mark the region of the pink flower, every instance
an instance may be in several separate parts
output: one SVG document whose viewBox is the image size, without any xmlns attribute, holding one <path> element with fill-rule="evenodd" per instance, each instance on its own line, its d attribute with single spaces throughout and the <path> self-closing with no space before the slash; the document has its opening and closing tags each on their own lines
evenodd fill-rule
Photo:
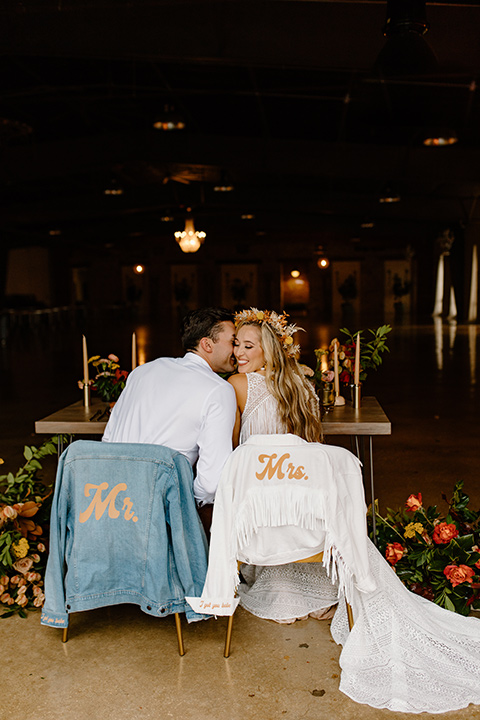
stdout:
<svg viewBox="0 0 480 720">
<path fill-rule="evenodd" d="M 40 555 L 34 553 L 30 555 L 32 556 L 31 557 L 34 562 L 37 563 L 41 560 Z"/>
<path fill-rule="evenodd" d="M 35 581 L 37 578 L 37 573 L 35 572 L 27 572 L 25 576 L 26 580 L 29 582 L 35 582 Z"/>
<path fill-rule="evenodd" d="M 9 577 L 5 575 L 0 578 L 0 584 L 7 586 L 8 586 L 9 581 Z"/>
<path fill-rule="evenodd" d="M 42 607 L 44 603 L 45 599 L 45 595 L 42 593 L 41 593 L 34 599 L 33 603 L 35 607 Z"/>
<path fill-rule="evenodd" d="M 422 494 L 418 492 L 418 495 L 411 494 L 408 498 L 405 505 L 407 512 L 414 512 L 418 510 L 418 509 L 422 507 Z"/>
<path fill-rule="evenodd" d="M 17 512 L 13 507 L 9 506 L 5 506 L 3 509 L 3 515 L 6 519 L 10 519 L 11 520 L 16 518 L 17 516 Z"/>
<path fill-rule="evenodd" d="M 26 595 L 21 595 L 19 598 L 17 595 L 16 601 L 17 605 L 18 605 L 21 607 L 25 606 L 28 602 L 28 597 L 27 599 Z"/>
<path fill-rule="evenodd" d="M 44 544 L 42 543 L 38 543 L 37 546 L 38 551 L 41 552 L 45 552 L 46 548 Z"/>
<path fill-rule="evenodd" d="M 4 603 L 8 603 L 8 602 L 10 598 L 11 597 L 9 593 L 5 592 L 0 596 L 0 602 Z"/>
<path fill-rule="evenodd" d="M 465 565 L 462 564 L 458 566 L 456 565 L 449 565 L 444 568 L 444 574 L 454 587 L 465 582 L 472 583 L 472 578 L 475 573 L 473 569 Z"/>
<path fill-rule="evenodd" d="M 402 545 L 397 542 L 387 544 L 385 554 L 387 561 L 393 566 L 402 558 L 404 553 L 404 549 Z"/>
<path fill-rule="evenodd" d="M 19 597 L 25 594 L 27 589 L 27 587 L 26 585 L 24 586 L 19 587 L 17 593 L 17 597 Z"/>
<path fill-rule="evenodd" d="M 459 532 L 455 524 L 449 524 L 445 522 L 441 522 L 436 525 L 434 529 L 432 537 L 434 542 L 437 544 L 445 544 L 449 543 L 452 539 L 458 536 Z"/>
<path fill-rule="evenodd" d="M 108 357 L 108 359 L 115 363 L 117 363 L 119 362 L 119 358 L 114 354 L 109 354 Z"/>
<path fill-rule="evenodd" d="M 18 584 L 20 580 L 20 576 L 16 575 L 15 575 L 10 578 L 10 582 L 12 586 L 14 586 Z"/>
<path fill-rule="evenodd" d="M 7 586 L 5 586 L 1 584 L 0 585 L 0 595 L 4 593 L 7 589 Z"/>
<path fill-rule="evenodd" d="M 16 561 L 13 565 L 14 569 L 19 573 L 26 574 L 31 568 L 33 564 L 33 559 L 27 556 Z"/>
<path fill-rule="evenodd" d="M 33 587 L 33 594 L 35 597 L 40 595 L 42 594 L 42 590 L 40 586 L 36 585 L 34 586 Z"/>
</svg>

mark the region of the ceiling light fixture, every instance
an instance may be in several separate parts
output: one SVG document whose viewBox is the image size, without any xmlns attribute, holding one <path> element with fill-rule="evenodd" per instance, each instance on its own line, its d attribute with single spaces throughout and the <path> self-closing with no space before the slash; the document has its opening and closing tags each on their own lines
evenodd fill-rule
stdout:
<svg viewBox="0 0 480 720">
<path fill-rule="evenodd" d="M 424 137 L 423 144 L 428 147 L 440 147 L 452 145 L 458 143 L 458 137 L 455 131 L 447 128 L 439 129 L 438 128 L 433 131 L 428 133 L 427 137 Z"/>
<path fill-rule="evenodd" d="M 375 225 L 374 221 L 367 218 L 366 218 L 361 222 L 360 227 L 363 229 L 371 229 L 375 227 Z"/>
<path fill-rule="evenodd" d="M 438 60 L 423 36 L 427 33 L 429 26 L 426 17 L 426 0 L 387 0 L 387 16 L 384 28 L 384 35 L 388 40 L 376 60 L 375 68 L 381 75 L 390 76 L 402 76 L 430 74 L 438 70 Z"/>
<path fill-rule="evenodd" d="M 214 192 L 231 192 L 234 190 L 234 186 L 226 171 L 221 172 L 220 180 L 213 188 Z"/>
<path fill-rule="evenodd" d="M 297 278 L 300 276 L 300 271 L 296 269 L 295 269 L 290 272 L 291 277 L 296 279 Z"/>
<path fill-rule="evenodd" d="M 112 179 L 109 185 L 104 189 L 104 193 L 105 195 L 114 196 L 118 196 L 123 194 L 123 188 L 119 186 L 119 185 L 116 179 Z"/>
<path fill-rule="evenodd" d="M 141 264 L 136 264 L 133 268 L 135 274 L 139 275 L 144 273 L 145 267 Z"/>
<path fill-rule="evenodd" d="M 188 253 L 192 253 L 198 251 L 206 236 L 206 233 L 202 231 L 196 231 L 194 226 L 193 217 L 187 217 L 185 221 L 185 227 L 184 231 L 176 231 L 174 234 L 175 238 L 183 252 Z M 191 212 L 191 208 L 187 208 L 187 212 Z"/>
<path fill-rule="evenodd" d="M 382 191 L 379 198 L 379 203 L 396 203 L 401 201 L 401 197 L 390 185 L 386 185 Z"/>
<path fill-rule="evenodd" d="M 178 113 L 176 113 L 173 107 L 168 105 L 165 105 L 163 113 L 158 115 L 153 125 L 155 129 L 164 131 L 183 130 L 186 125 L 182 116 Z"/>
</svg>

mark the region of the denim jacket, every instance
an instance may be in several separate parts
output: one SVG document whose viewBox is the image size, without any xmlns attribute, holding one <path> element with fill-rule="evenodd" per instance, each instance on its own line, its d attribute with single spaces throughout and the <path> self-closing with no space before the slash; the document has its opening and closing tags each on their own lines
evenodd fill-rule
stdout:
<svg viewBox="0 0 480 720">
<path fill-rule="evenodd" d="M 207 547 L 205 535 L 196 510 L 192 486 L 192 470 L 189 462 L 182 454 L 162 446 L 142 444 L 107 443 L 80 440 L 71 444 L 60 457 L 51 514 L 50 549 L 45 578 L 45 603 L 41 619 L 43 625 L 67 627 L 69 613 L 123 603 L 137 604 L 148 614 L 161 616 L 184 611 L 188 621 L 204 619 L 202 615 L 193 612 L 185 600 L 186 595 L 200 595 L 205 580 L 207 565 Z"/>
</svg>

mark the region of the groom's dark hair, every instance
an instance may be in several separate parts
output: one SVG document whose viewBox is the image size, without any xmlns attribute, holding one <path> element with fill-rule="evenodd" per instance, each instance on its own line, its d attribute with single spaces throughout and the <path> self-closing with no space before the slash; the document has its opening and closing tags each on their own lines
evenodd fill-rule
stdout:
<svg viewBox="0 0 480 720">
<path fill-rule="evenodd" d="M 211 338 L 215 343 L 221 328 L 221 322 L 235 321 L 233 311 L 223 308 L 208 307 L 192 311 L 187 314 L 182 321 L 181 336 L 182 344 L 185 351 L 195 350 L 198 346 L 202 338 L 206 337 Z"/>
</svg>

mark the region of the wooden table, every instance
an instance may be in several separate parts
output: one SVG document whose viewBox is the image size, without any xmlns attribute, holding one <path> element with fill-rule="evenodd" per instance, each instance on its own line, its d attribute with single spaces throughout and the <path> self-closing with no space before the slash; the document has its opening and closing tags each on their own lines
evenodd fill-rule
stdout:
<svg viewBox="0 0 480 720">
<path fill-rule="evenodd" d="M 361 408 L 355 410 L 350 403 L 343 406 L 335 407 L 324 416 L 322 423 L 324 436 L 350 436 L 355 444 L 351 447 L 363 463 L 363 447 L 359 440 L 365 437 L 369 437 L 369 454 L 370 486 L 372 502 L 372 514 L 374 537 L 376 532 L 375 516 L 373 507 L 375 498 L 373 468 L 373 451 L 372 440 L 373 436 L 391 435 L 391 423 L 376 399 L 372 397 L 363 397 Z M 102 435 L 107 424 L 109 407 L 106 403 L 94 397 L 88 409 L 84 407 L 82 399 L 40 420 L 35 422 L 35 432 L 41 434 L 59 435 L 59 456 L 63 450 L 63 440 L 62 435 L 74 434 L 87 435 Z"/>
<path fill-rule="evenodd" d="M 58 435 L 59 439 L 58 444 L 59 454 L 63 451 L 63 440 L 62 435 L 71 435 L 75 434 L 88 435 L 102 435 L 106 426 L 110 409 L 108 404 L 97 398 L 92 398 L 89 408 L 85 408 L 82 399 L 35 422 L 35 432 L 41 434 Z"/>
</svg>

